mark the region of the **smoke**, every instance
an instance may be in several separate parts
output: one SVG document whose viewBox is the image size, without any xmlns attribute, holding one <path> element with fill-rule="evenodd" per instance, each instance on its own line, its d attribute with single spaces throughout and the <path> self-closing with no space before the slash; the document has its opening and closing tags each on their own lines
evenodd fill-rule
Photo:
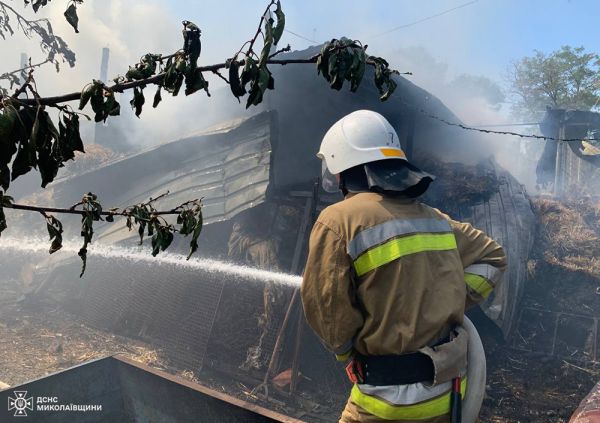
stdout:
<svg viewBox="0 0 600 423">
<path fill-rule="evenodd" d="M 391 5 L 374 3 L 369 8 L 358 2 L 352 2 L 341 9 L 339 5 L 310 1 L 301 5 L 284 1 L 289 29 L 301 33 L 311 39 L 324 40 L 345 35 L 362 40 L 369 44 L 369 53 L 387 58 L 396 69 L 414 72 L 407 78 L 439 98 L 467 125 L 510 123 L 519 118 L 510 115 L 508 105 L 494 96 L 494 83 L 502 85 L 499 75 L 504 71 L 497 66 L 473 57 L 467 50 L 474 42 L 474 32 L 480 27 L 471 22 L 483 6 L 476 5 L 387 36 L 376 36 L 398 17 L 382 15 Z M 63 16 L 64 6 L 63 2 L 53 2 L 42 8 L 36 17 L 49 17 L 56 33 L 61 35 L 77 54 L 76 68 L 62 67 L 58 75 L 50 66 L 35 71 L 40 94 L 47 96 L 77 91 L 99 75 L 102 47 L 110 47 L 109 78 L 127 72 L 127 66 L 136 63 L 142 55 L 148 52 L 169 54 L 181 47 L 181 20 L 188 19 L 197 23 L 203 30 L 201 64 L 218 63 L 230 56 L 253 34 L 265 4 L 261 1 L 241 2 L 227 1 L 209 5 L 201 5 L 187 1 L 168 2 L 133 0 L 107 0 L 100 2 L 87 1 L 79 7 L 80 33 L 76 35 Z M 156 87 L 150 86 L 145 89 L 146 104 L 140 120 L 130 113 L 127 94 L 121 97 L 122 116 L 109 119 L 109 124 L 121 128 L 121 144 L 143 149 L 198 132 L 231 116 L 244 113 L 244 108 L 224 90 L 218 91 L 224 85 L 219 78 L 208 74 L 212 98 L 208 98 L 202 91 L 187 98 L 182 92 L 176 99 L 163 92 L 163 101 L 156 110 L 150 106 Z M 483 152 L 494 154 L 499 162 L 517 176 L 523 174 L 523 165 L 514 164 L 514 153 L 523 148 L 513 137 L 481 135 Z M 26 52 L 35 63 L 44 56 L 35 42 L 17 34 L 10 42 L 0 42 L 0 51 L 5 65 L 12 62 L 10 69 L 18 68 L 20 52 Z M 401 7 L 403 21 L 410 21 L 446 8 L 443 4 L 419 5 L 406 4 Z M 285 32 L 281 45 L 291 43 L 294 48 L 303 49 L 312 43 Z M 94 139 L 94 124 L 87 124 L 82 127 L 84 142 L 89 143 Z M 481 79 L 469 88 L 459 82 L 464 75 Z M 334 13 L 343 15 L 343 19 L 333 21 L 326 17 Z M 33 17 L 32 8 L 26 8 L 24 15 Z M 531 163 L 524 167 L 531 172 Z"/>
<path fill-rule="evenodd" d="M 462 69 L 451 71 L 455 66 L 436 58 L 420 44 L 393 49 L 386 56 L 394 67 L 412 72 L 413 76 L 406 76 L 410 81 L 430 92 L 441 100 L 465 125 L 478 128 L 521 133 L 537 133 L 537 127 L 511 126 L 512 123 L 522 123 L 521 116 L 515 116 L 510 106 L 507 82 L 502 79 L 479 74 L 465 73 Z M 536 182 L 535 167 L 543 148 L 543 143 L 533 140 L 522 140 L 515 136 L 477 133 L 480 157 L 492 156 L 502 167 L 506 169 L 531 191 L 536 191 Z"/>
<path fill-rule="evenodd" d="M 124 75 L 130 65 L 137 63 L 142 55 L 149 52 L 169 54 L 182 47 L 181 20 L 164 5 L 158 2 L 135 0 L 108 0 L 100 2 L 89 1 L 78 7 L 80 33 L 76 35 L 63 16 L 64 4 L 60 2 L 50 3 L 34 15 L 30 7 L 24 10 L 18 5 L 14 6 L 27 18 L 48 18 L 52 24 L 54 32 L 64 38 L 75 53 L 77 60 L 74 69 L 64 63 L 58 74 L 52 66 L 43 66 L 34 73 L 41 96 L 55 96 L 81 90 L 85 85 L 100 77 L 101 50 L 107 46 L 110 50 L 108 73 L 108 82 L 118 75 Z M 108 125 L 116 125 L 123 129 L 121 144 L 143 148 L 169 141 L 194 132 L 220 120 L 218 111 L 209 105 L 211 101 L 202 92 L 186 98 L 182 92 L 176 99 L 163 92 L 163 101 L 156 110 L 151 107 L 156 86 L 149 86 L 144 91 L 147 102 L 140 120 L 131 113 L 129 93 L 120 97 L 122 116 L 109 119 Z M 0 42 L 0 53 L 3 57 L 4 71 L 19 68 L 20 53 L 25 52 L 34 64 L 46 58 L 34 39 L 28 39 L 16 30 L 16 35 L 7 42 Z M 82 134 L 86 144 L 94 141 L 94 124 L 82 123 Z M 202 59 L 205 63 L 210 60 L 223 61 L 225 57 L 216 58 L 215 48 L 205 48 Z M 218 78 L 208 77 L 212 87 L 222 86 Z M 92 114 L 88 107 L 83 111 Z"/>
</svg>

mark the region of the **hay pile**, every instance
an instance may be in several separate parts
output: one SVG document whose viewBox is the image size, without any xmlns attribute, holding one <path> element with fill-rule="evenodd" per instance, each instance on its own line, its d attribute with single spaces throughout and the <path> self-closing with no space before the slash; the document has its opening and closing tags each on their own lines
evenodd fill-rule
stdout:
<svg viewBox="0 0 600 423">
<path fill-rule="evenodd" d="M 460 163 L 449 163 L 433 158 L 419 161 L 418 166 L 422 169 L 434 175 L 436 179 L 423 197 L 424 202 L 442 210 L 451 216 L 456 217 L 461 215 L 460 209 L 485 202 L 498 192 L 501 180 L 497 177 L 493 163 L 485 162 L 475 165 L 467 165 Z"/>
<path fill-rule="evenodd" d="M 600 316 L 600 203 L 589 198 L 559 201 L 546 198 L 532 199 L 532 207 L 536 215 L 538 232 L 533 247 L 528 264 L 530 275 L 527 291 L 531 294 L 524 299 L 524 306 L 540 306 L 551 311 L 570 312 L 594 316 Z"/>
<path fill-rule="evenodd" d="M 568 200 L 564 202 L 548 199 L 536 199 L 531 203 L 540 223 L 539 228 L 538 243 L 534 248 L 534 258 L 542 259 L 554 265 L 573 271 L 580 271 L 600 278 L 600 203 L 588 199 Z"/>
</svg>

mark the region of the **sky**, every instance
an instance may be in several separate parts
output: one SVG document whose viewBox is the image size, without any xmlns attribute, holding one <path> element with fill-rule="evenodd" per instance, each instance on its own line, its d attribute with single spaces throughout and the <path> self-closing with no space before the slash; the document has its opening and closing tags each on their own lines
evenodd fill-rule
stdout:
<svg viewBox="0 0 600 423">
<path fill-rule="evenodd" d="M 473 2 L 465 0 L 385 0 L 347 1 L 297 0 L 282 2 L 287 16 L 288 29 L 307 38 L 319 41 L 343 35 L 359 39 L 369 45 L 372 54 L 393 54 L 393 48 L 420 45 L 441 61 L 449 64 L 449 71 L 454 74 L 461 73 L 483 74 L 498 79 L 503 77 L 507 64 L 536 50 L 548 52 L 567 44 L 577 46 L 582 45 L 590 50 L 600 51 L 600 39 L 597 28 L 597 18 L 600 14 L 600 2 L 595 0 L 481 0 Z M 164 2 L 179 19 L 189 18 L 219 37 L 235 36 L 243 41 L 255 25 L 255 17 L 264 7 L 265 2 L 260 0 L 207 2 L 180 0 Z M 429 17 L 462 5 L 466 5 L 444 15 L 380 36 L 375 36 L 387 30 Z M 288 33 L 283 41 L 300 48 L 313 44 Z"/>
<path fill-rule="evenodd" d="M 401 71 L 414 71 L 413 81 L 421 85 L 428 85 L 427 78 L 420 77 L 416 63 L 403 63 L 399 50 L 420 48 L 438 62 L 447 65 L 446 78 L 450 79 L 463 73 L 486 76 L 503 85 L 510 63 L 537 50 L 550 52 L 564 45 L 582 46 L 591 51 L 600 51 L 600 39 L 597 35 L 597 18 L 600 14 L 600 0 L 429 0 L 425 1 L 403 0 L 282 0 L 288 29 L 311 40 L 321 41 L 346 35 L 369 45 L 369 52 L 386 58 Z M 266 0 L 234 0 L 208 1 L 186 0 L 87 0 L 79 8 L 81 34 L 75 34 L 67 25 L 62 16 L 67 0 L 54 0 L 37 15 L 50 17 L 56 32 L 62 36 L 76 52 L 79 60 L 76 68 L 65 73 L 65 78 L 55 76 L 51 89 L 65 89 L 68 83 L 76 90 L 79 82 L 85 82 L 98 73 L 101 47 L 108 46 L 111 50 L 110 74 L 124 73 L 127 63 L 132 63 L 147 51 L 167 53 L 181 47 L 180 22 L 185 19 L 194 22 L 202 29 L 203 53 L 201 61 L 211 63 L 224 60 L 254 33 L 258 20 L 266 4 Z M 18 68 L 20 51 L 25 51 L 35 59 L 43 56 L 35 43 L 18 36 L 0 43 L 3 68 Z M 302 49 L 313 44 L 286 31 L 280 45 L 290 44 L 295 49 Z M 381 33 L 396 27 L 409 24 L 429 17 L 431 19 L 382 35 Z M 28 17 L 33 15 L 31 7 L 23 11 L 19 1 L 11 2 Z M 440 16 L 431 17 L 451 9 L 455 9 Z"/>
</svg>

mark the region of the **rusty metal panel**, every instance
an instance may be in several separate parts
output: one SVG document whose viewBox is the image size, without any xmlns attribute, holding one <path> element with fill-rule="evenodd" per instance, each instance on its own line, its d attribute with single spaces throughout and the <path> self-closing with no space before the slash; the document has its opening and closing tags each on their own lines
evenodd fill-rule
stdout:
<svg viewBox="0 0 600 423">
<path fill-rule="evenodd" d="M 190 199 L 203 198 L 205 224 L 225 220 L 248 208 L 256 206 L 264 201 L 271 171 L 272 130 L 276 117 L 275 112 L 264 112 L 251 117 L 228 122 L 213 130 L 161 145 L 157 147 L 119 160 L 102 167 L 74 177 L 60 180 L 52 184 L 54 202 L 61 205 L 77 203 L 83 193 L 91 191 L 98 195 L 104 204 L 117 207 L 124 207 L 140 203 L 167 191 L 171 194 L 156 204 L 161 208 L 170 209 Z M 117 242 L 133 236 L 131 232 L 116 225 L 99 225 L 97 231 L 98 238 L 108 242 Z"/>
<path fill-rule="evenodd" d="M 151 368 L 120 356 L 113 356 L 85 363 L 24 384 L 0 391 L 0 401 L 4 404 L 13 404 L 10 410 L 0 410 L 0 421 L 5 422 L 25 420 L 31 422 L 57 423 L 67 421 L 75 421 L 85 423 L 145 423 L 159 421 L 165 423 L 219 422 L 223 423 L 268 422 L 303 423 L 298 420 L 213 390 L 205 386 Z M 95 406 L 93 410 L 82 411 L 65 408 L 72 405 Z M 57 406 L 58 410 L 38 410 L 38 404 Z M 11 399 L 18 398 L 14 392 L 22 393 L 23 402 L 16 404 Z M 52 401 L 43 401 L 38 398 L 50 398 Z"/>
</svg>

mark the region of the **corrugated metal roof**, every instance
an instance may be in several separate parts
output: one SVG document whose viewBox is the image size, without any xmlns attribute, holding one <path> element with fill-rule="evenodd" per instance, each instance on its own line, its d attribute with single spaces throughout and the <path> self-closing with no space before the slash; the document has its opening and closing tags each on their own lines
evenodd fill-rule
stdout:
<svg viewBox="0 0 600 423">
<path fill-rule="evenodd" d="M 142 202 L 168 191 L 169 195 L 155 204 L 161 210 L 171 209 L 188 200 L 203 198 L 205 224 L 229 219 L 239 212 L 263 202 L 269 182 L 271 156 L 272 122 L 275 117 L 273 112 L 264 112 L 249 118 L 235 121 L 206 133 L 190 136 L 120 160 L 98 169 L 61 181 L 53 186 L 53 199 L 58 204 L 76 203 L 82 193 L 90 191 L 97 194 L 105 206 L 125 207 Z M 110 242 L 118 241 L 135 235 L 119 225 L 101 225 L 97 231 L 98 237 Z"/>
</svg>

